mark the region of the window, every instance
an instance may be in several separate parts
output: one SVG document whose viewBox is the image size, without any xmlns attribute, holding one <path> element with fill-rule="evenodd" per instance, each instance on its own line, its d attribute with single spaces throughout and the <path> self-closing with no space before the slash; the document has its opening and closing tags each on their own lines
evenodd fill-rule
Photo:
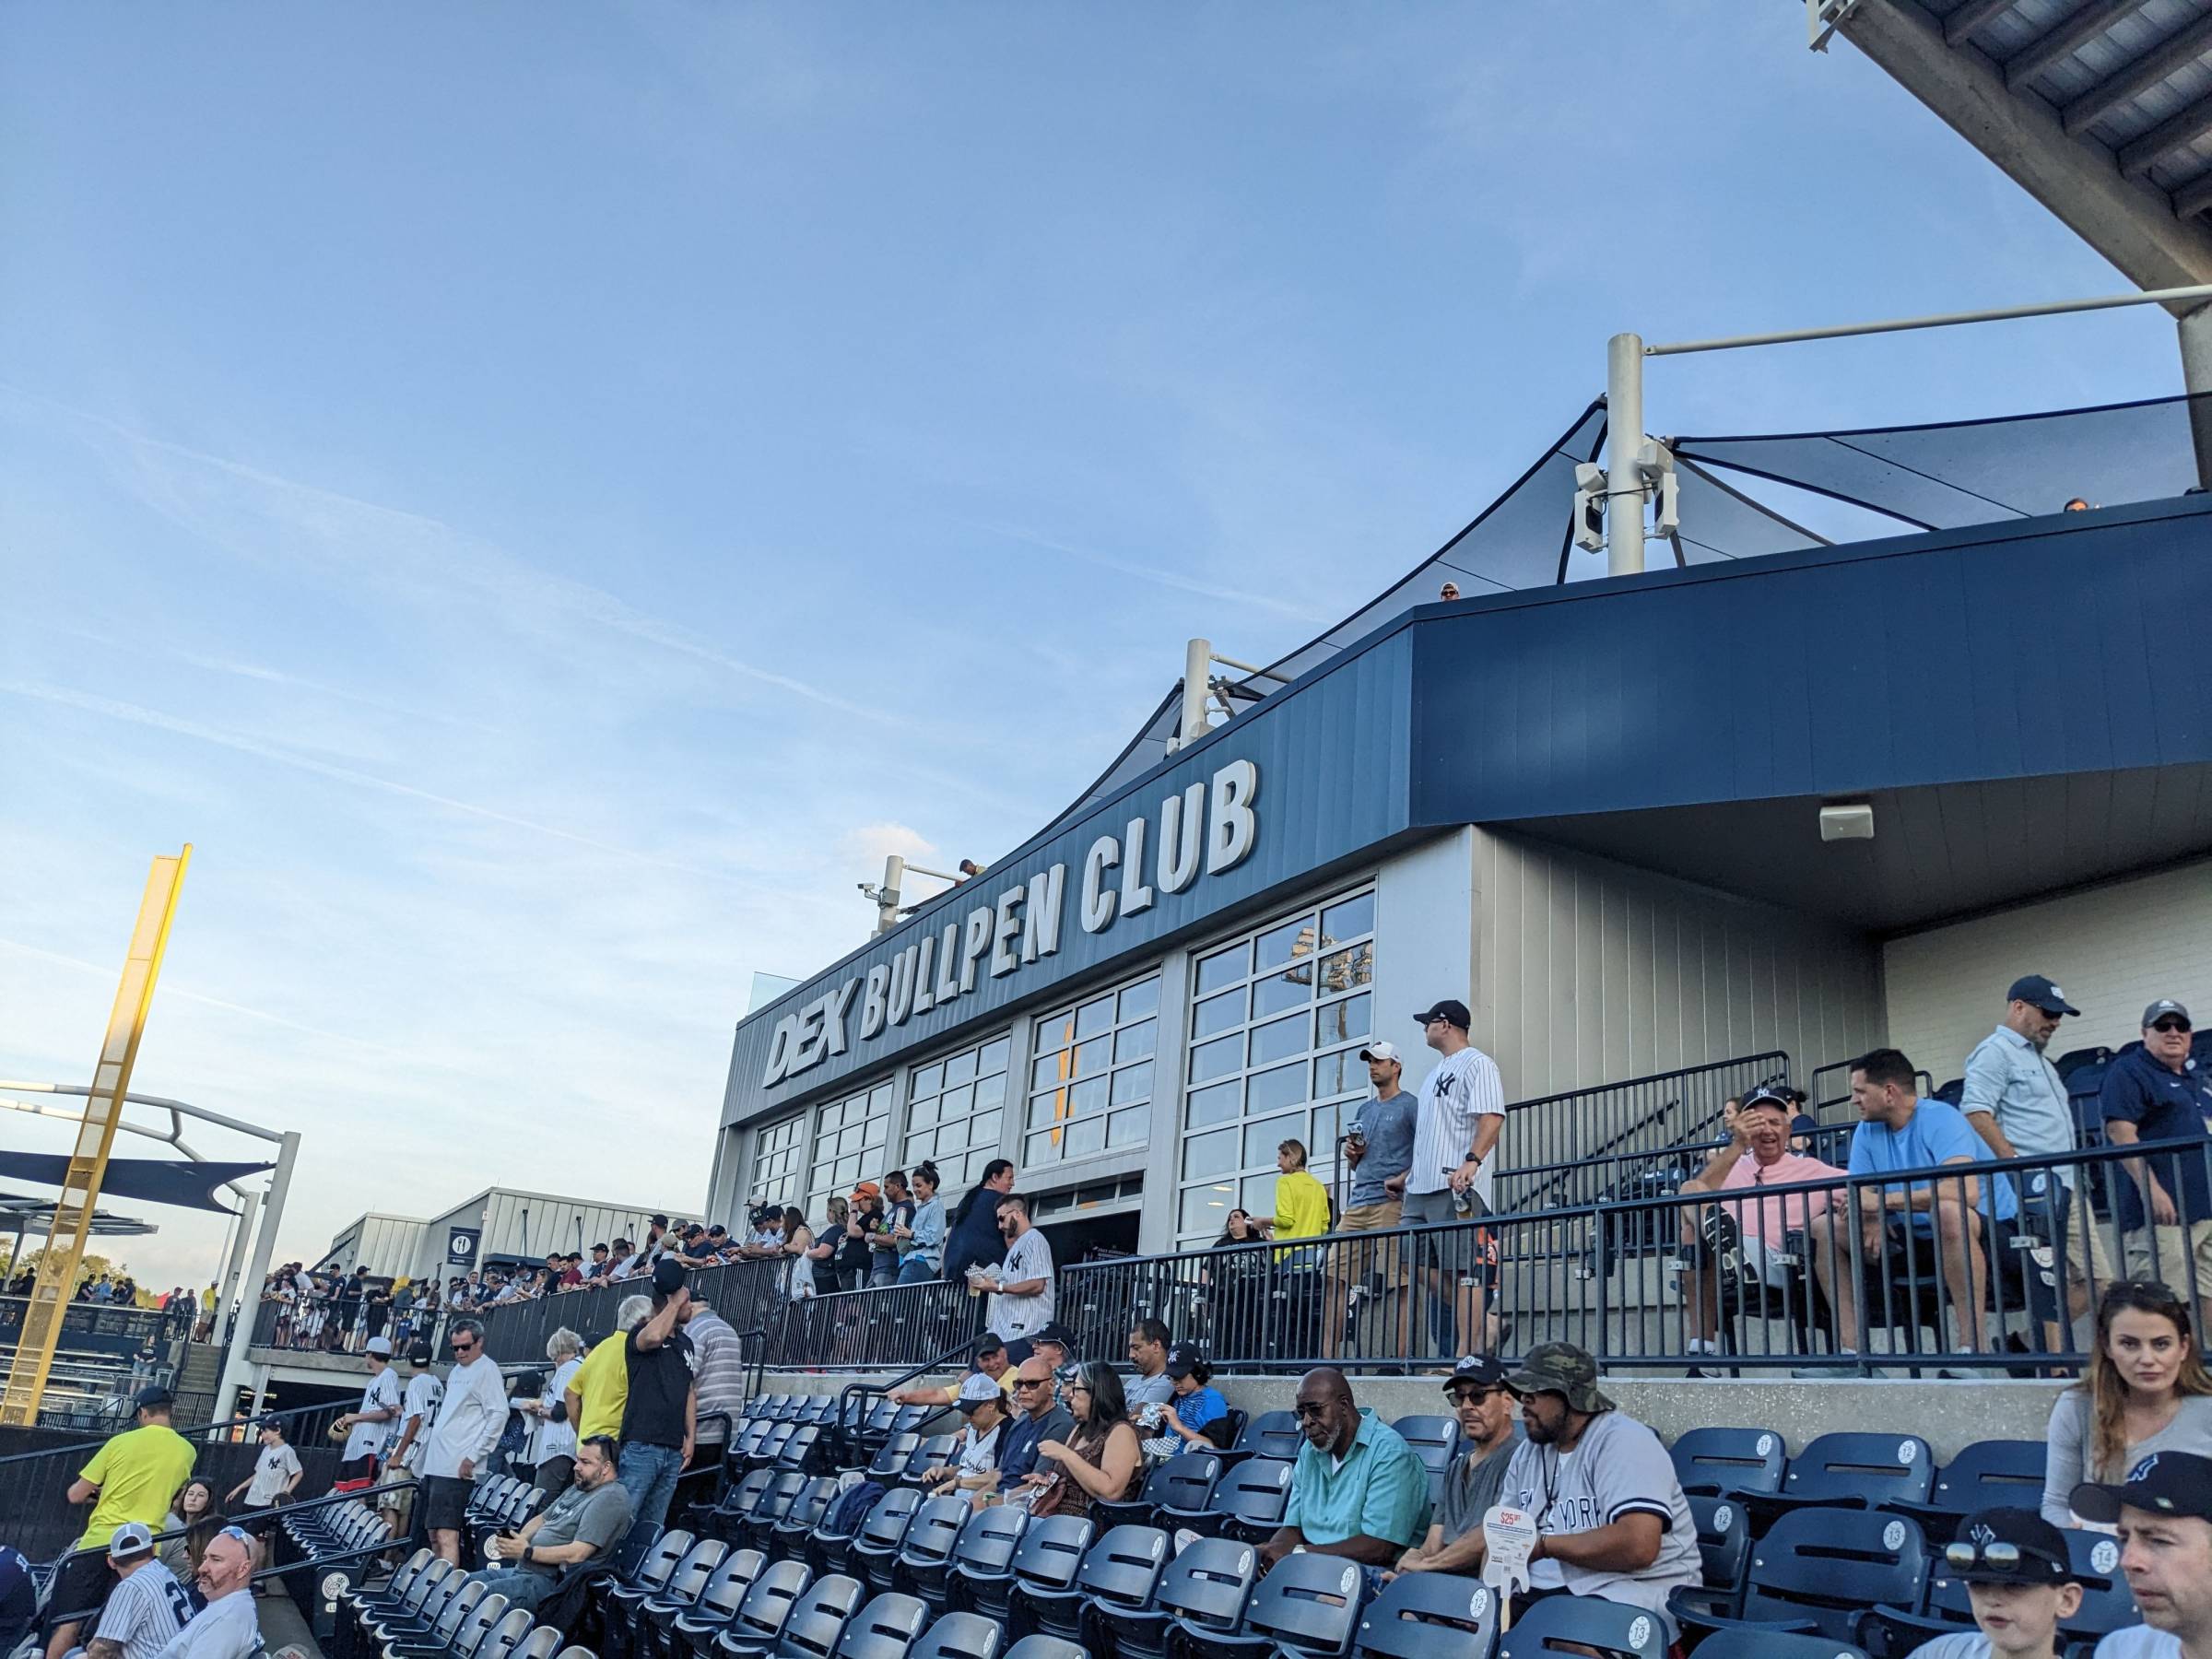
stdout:
<svg viewBox="0 0 2212 1659">
<path fill-rule="evenodd" d="M 963 1188 L 981 1177 L 982 1170 L 999 1151 L 1010 1040 L 1003 1034 L 986 1042 L 912 1070 L 908 1086 L 909 1105 L 903 1162 L 909 1171 L 925 1159 L 934 1160 L 945 1189 Z"/>
<path fill-rule="evenodd" d="M 1341 896 L 1198 954 L 1194 963 L 1191 1039 L 1185 1061 L 1177 1238 L 1186 1242 L 1217 1237 L 1233 1206 L 1264 1216 L 1273 1212 L 1277 1147 L 1286 1138 L 1302 1140 L 1317 1174 L 1332 1164 L 1340 1114 L 1366 1096 L 1370 1085 L 1357 1051 L 1371 1034 L 1374 900 L 1372 889 Z"/>
<path fill-rule="evenodd" d="M 826 1211 L 826 1199 L 832 1194 L 850 1194 L 861 1180 L 878 1180 L 888 1166 L 884 1155 L 895 1092 L 895 1083 L 888 1079 L 822 1107 L 812 1147 L 812 1163 L 806 1210 L 810 1225 L 818 1225 Z"/>
<path fill-rule="evenodd" d="M 1160 979 L 1157 972 L 1135 983 L 1103 993 L 1035 1021 L 1033 1056 L 1020 1166 L 1024 1171 L 1145 1143 L 1150 1135 Z"/>
<path fill-rule="evenodd" d="M 788 1206 L 795 1203 L 798 1197 L 803 1131 L 806 1114 L 803 1112 L 756 1130 L 749 1197 Z"/>
</svg>

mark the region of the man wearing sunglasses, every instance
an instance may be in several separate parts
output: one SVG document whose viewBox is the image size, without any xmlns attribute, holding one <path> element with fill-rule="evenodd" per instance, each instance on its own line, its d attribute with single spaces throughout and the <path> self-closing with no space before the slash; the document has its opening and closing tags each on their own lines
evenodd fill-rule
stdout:
<svg viewBox="0 0 2212 1659">
<path fill-rule="evenodd" d="M 1447 1471 L 1437 1508 L 1424 1543 L 1401 1558 L 1396 1571 L 1473 1574 L 1478 1571 L 1483 1554 L 1482 1522 L 1498 1500 L 1514 1451 L 1523 1441 L 1504 1365 L 1491 1357 L 1462 1358 L 1442 1387 L 1453 1405 L 1465 1452 Z"/>
<path fill-rule="evenodd" d="M 442 1399 L 421 1452 L 417 1470 L 424 1489 L 425 1520 L 432 1547 L 441 1558 L 459 1566 L 462 1526 L 476 1475 L 497 1446 L 510 1416 L 507 1392 L 498 1366 L 484 1351 L 483 1326 L 472 1317 L 453 1321 L 448 1336 L 456 1361 L 447 1375 Z"/>
<path fill-rule="evenodd" d="M 1015 1372 L 1011 1396 L 1016 1414 L 1000 1437 L 996 1487 L 976 1493 L 971 1506 L 979 1510 L 1008 1494 L 1036 1473 L 1039 1446 L 1045 1441 L 1069 1441 L 1075 1429 L 1070 1412 L 1058 1403 L 1053 1368 L 1042 1358 L 1033 1354 Z"/>
<path fill-rule="evenodd" d="M 2144 1009 L 2141 1047 L 2119 1055 L 2107 1069 L 2100 1100 L 2108 1142 L 2121 1146 L 2157 1141 L 2194 1142 L 2186 1151 L 2129 1159 L 2119 1196 L 2131 1277 L 2165 1281 L 2186 1291 L 2193 1266 L 2197 1295 L 2208 1322 L 2212 1322 L 2212 1171 L 2207 1171 L 2207 1118 L 2212 1116 L 2212 1083 L 2190 1061 L 2194 1030 L 2188 1010 L 2178 1000 L 2159 999 Z"/>
<path fill-rule="evenodd" d="M 2079 1611 L 2083 1591 L 2071 1568 L 2066 1542 L 2060 1531 L 2032 1510 L 2001 1506 L 1979 1512 L 1961 1523 L 1956 1541 L 1931 1551 L 1931 1576 L 1964 1583 L 1978 1630 L 1940 1636 L 1914 1649 L 1909 1659 L 2047 1659 L 2063 1649 L 2058 1626 Z"/>
<path fill-rule="evenodd" d="M 155 1659 L 252 1659 L 265 1650 L 251 1583 L 258 1556 L 258 1546 L 241 1527 L 227 1524 L 208 1542 L 194 1577 L 206 1603 L 160 1652 Z"/>
</svg>

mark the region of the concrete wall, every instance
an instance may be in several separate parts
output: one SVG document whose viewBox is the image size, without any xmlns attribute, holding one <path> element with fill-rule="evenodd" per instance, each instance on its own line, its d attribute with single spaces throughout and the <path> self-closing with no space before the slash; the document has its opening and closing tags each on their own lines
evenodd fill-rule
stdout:
<svg viewBox="0 0 2212 1659">
<path fill-rule="evenodd" d="M 2137 1038 L 2142 1009 L 2165 995 L 2185 1002 L 2200 1022 L 2212 1017 L 2212 860 L 2099 887 L 1889 940 L 1884 949 L 1889 1039 L 1939 1084 L 1962 1075 L 1966 1056 L 2003 1017 L 2006 988 L 2022 974 L 2041 971 L 2052 977 L 2084 1015 L 2063 1023 L 2053 1053 L 2100 1044 L 2116 1048 Z"/>
<path fill-rule="evenodd" d="M 1880 1041 L 1886 1029 L 1879 954 L 1871 938 L 1809 917 L 1512 835 L 1473 829 L 1465 833 L 1474 923 L 1475 1041 L 1500 1062 L 1508 1100 L 1535 1097 L 1779 1048 L 1787 1052 L 1798 1082 L 1816 1065 L 1860 1053 Z"/>
</svg>

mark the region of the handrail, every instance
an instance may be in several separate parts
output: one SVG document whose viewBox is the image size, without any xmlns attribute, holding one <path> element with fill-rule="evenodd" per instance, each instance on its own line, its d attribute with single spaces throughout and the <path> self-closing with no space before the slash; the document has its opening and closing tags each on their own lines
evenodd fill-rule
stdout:
<svg viewBox="0 0 2212 1659">
<path fill-rule="evenodd" d="M 971 1356 L 979 1347 L 985 1333 L 980 1333 L 934 1359 L 880 1383 L 855 1381 L 839 1393 L 835 1430 L 841 1452 L 853 1449 L 850 1442 L 857 1438 L 856 1430 L 851 1428 L 851 1406 L 855 1397 L 879 1396 L 886 1398 L 895 1390 L 921 1376 L 944 1368 L 964 1356 Z"/>
</svg>

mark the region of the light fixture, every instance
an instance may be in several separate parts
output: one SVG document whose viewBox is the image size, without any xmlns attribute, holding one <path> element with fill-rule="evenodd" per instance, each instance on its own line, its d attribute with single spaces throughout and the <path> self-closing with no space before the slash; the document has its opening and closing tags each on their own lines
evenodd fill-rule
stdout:
<svg viewBox="0 0 2212 1659">
<path fill-rule="evenodd" d="M 1818 813 L 1819 832 L 1823 841 L 1873 839 L 1875 834 L 1873 808 L 1869 804 L 1822 806 Z"/>
</svg>

